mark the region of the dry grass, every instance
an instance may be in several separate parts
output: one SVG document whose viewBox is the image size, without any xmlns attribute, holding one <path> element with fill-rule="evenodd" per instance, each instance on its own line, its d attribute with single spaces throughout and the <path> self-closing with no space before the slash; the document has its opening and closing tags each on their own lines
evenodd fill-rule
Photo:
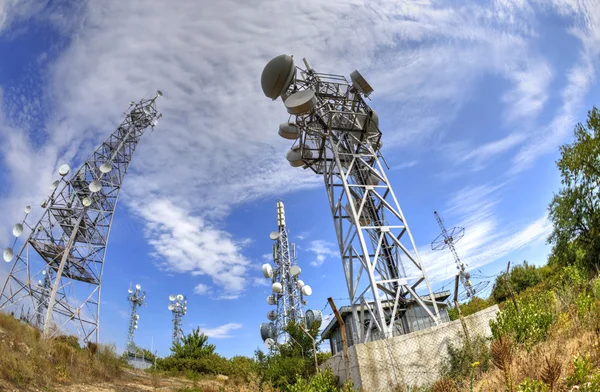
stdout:
<svg viewBox="0 0 600 392">
<path fill-rule="evenodd" d="M 112 348 L 108 346 L 92 347 L 96 352 L 95 356 L 91 350 L 78 348 L 73 339 L 63 338 L 46 341 L 42 339 L 38 330 L 17 320 L 7 314 L 0 314 L 0 378 L 19 388 L 46 387 L 56 384 L 68 384 L 74 381 L 83 382 L 106 381 L 117 379 L 122 373 L 120 362 Z"/>
</svg>

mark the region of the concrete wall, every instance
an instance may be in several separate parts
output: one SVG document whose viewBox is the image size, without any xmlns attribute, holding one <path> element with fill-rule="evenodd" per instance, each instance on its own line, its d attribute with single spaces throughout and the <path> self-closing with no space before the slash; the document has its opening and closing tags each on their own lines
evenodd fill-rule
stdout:
<svg viewBox="0 0 600 392">
<path fill-rule="evenodd" d="M 463 331 L 460 321 L 456 320 L 424 330 L 388 339 L 369 342 L 352 346 L 348 351 L 351 377 L 356 389 L 362 388 L 366 391 L 391 391 L 396 386 L 419 386 L 428 385 L 438 380 L 441 365 L 448 356 L 448 344 L 461 345 L 463 341 Z M 491 336 L 489 321 L 494 318 L 499 310 L 497 305 L 495 305 L 465 318 L 470 335 Z M 338 353 L 324 363 L 321 367 L 331 369 L 339 378 L 342 383 L 346 378 L 346 369 L 343 359 L 342 353 Z"/>
</svg>

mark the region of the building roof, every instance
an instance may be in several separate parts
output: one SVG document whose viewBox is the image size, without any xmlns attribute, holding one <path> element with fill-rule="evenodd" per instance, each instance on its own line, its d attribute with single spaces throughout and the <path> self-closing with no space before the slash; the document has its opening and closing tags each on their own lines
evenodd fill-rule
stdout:
<svg viewBox="0 0 600 392">
<path fill-rule="evenodd" d="M 337 325 L 337 318 L 333 317 L 320 335 L 324 338 L 328 338 L 327 334 Z M 452 293 L 448 290 L 434 293 L 434 297 L 437 302 L 442 302 L 446 300 Z M 352 313 L 352 306 L 342 306 L 339 310 L 342 317 L 348 314 Z M 393 307 L 393 303 L 391 301 L 383 304 L 383 308 L 389 308 Z M 429 300 L 431 296 L 427 295 L 420 297 L 424 300 Z M 355 305 L 355 306 L 359 312 L 364 306 L 361 305 Z M 415 300 L 413 299 L 409 301 L 409 304 L 414 304 Z M 364 311 L 368 311 L 366 307 Z"/>
</svg>

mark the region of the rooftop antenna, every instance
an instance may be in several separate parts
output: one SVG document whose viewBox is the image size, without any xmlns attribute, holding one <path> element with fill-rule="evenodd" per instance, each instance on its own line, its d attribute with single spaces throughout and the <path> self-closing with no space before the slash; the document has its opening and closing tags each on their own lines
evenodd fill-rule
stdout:
<svg viewBox="0 0 600 392">
<path fill-rule="evenodd" d="M 183 332 L 182 328 L 183 324 L 183 317 L 187 312 L 187 297 L 181 294 L 175 295 L 171 294 L 169 297 L 170 305 L 169 303 L 168 308 L 172 313 L 172 317 L 173 327 L 172 340 L 173 344 L 177 343 L 183 336 Z"/>
<path fill-rule="evenodd" d="M 160 115 L 157 110 L 156 99 L 163 94 L 159 92 L 151 99 L 143 99 L 136 103 L 132 103 L 126 111 L 124 120 L 115 131 L 105 140 L 69 179 L 71 168 L 65 164 L 58 168 L 59 180 L 53 182 L 50 188 L 50 194 L 41 201 L 41 218 L 31 227 L 25 221 L 31 210 L 30 206 L 25 207 L 25 219 L 13 228 L 14 241 L 11 246 L 4 249 L 3 256 L 5 263 L 14 262 L 0 293 L 0 310 L 22 305 L 33 311 L 31 323 L 35 323 L 43 332 L 43 337 L 47 339 L 62 333 L 76 334 L 85 342 L 99 342 L 100 295 L 105 253 L 115 209 L 124 178 L 138 142 L 148 128 L 153 129 Z M 29 230 L 18 253 L 14 252 L 17 239 L 23 235 L 25 227 Z M 50 286 L 43 282 L 50 279 Z"/>
<path fill-rule="evenodd" d="M 272 294 L 267 297 L 267 303 L 276 308 L 267 312 L 268 323 L 262 323 L 260 327 L 261 337 L 268 349 L 273 349 L 277 344 L 287 341 L 287 336 L 283 330 L 291 321 L 300 324 L 306 322 L 303 309 L 307 302 L 304 298 L 312 294 L 312 289 L 300 279 L 301 268 L 298 266 L 295 248 L 295 244 L 289 242 L 285 214 L 284 204 L 282 200 L 276 202 L 278 231 L 271 232 L 269 237 L 273 242 L 273 260 L 275 267 L 268 263 L 261 266 L 264 277 L 272 281 Z M 321 320 L 320 311 L 310 311 L 312 316 L 319 312 L 317 318 L 311 320 L 311 327 Z"/>
<path fill-rule="evenodd" d="M 137 309 L 143 305 L 146 297 L 145 291 L 142 291 L 140 284 L 136 284 L 134 289 L 130 287 L 128 290 L 128 296 L 127 298 L 131 305 L 131 310 L 128 330 L 127 343 L 127 351 L 130 353 L 136 353 L 136 346 L 134 342 L 134 334 L 137 329 L 140 316 L 137 313 Z"/>
<path fill-rule="evenodd" d="M 439 250 L 450 249 L 455 261 L 460 281 L 465 289 L 467 299 L 475 295 L 476 291 L 472 284 L 470 273 L 466 271 L 466 264 L 460 260 L 455 248 L 454 244 L 464 237 L 465 228 L 459 227 L 454 227 L 447 231 L 441 217 L 435 210 L 434 214 L 442 232 L 431 244 L 432 250 Z"/>
<path fill-rule="evenodd" d="M 351 301 L 356 343 L 392 337 L 402 316 L 402 311 L 413 298 L 435 324 L 441 323 L 438 307 L 406 219 L 399 205 L 391 185 L 380 162 L 382 142 L 378 115 L 365 101 L 374 90 L 358 71 L 351 73 L 351 83 L 342 75 L 318 73 L 304 60 L 305 69 L 295 66 L 293 57 L 285 54 L 274 58 L 264 68 L 261 78 L 263 93 L 274 101 L 280 97 L 290 117 L 279 127 L 281 136 L 294 142 L 286 157 L 292 166 L 305 168 L 323 176 L 334 221 L 348 293 Z M 401 259 L 409 260 L 412 269 L 407 274 Z M 400 189 L 409 189 L 411 185 L 406 182 Z"/>
</svg>

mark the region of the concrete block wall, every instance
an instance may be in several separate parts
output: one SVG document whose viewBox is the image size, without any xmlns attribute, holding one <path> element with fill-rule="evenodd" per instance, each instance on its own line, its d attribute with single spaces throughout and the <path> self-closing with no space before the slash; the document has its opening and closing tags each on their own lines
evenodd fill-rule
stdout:
<svg viewBox="0 0 600 392">
<path fill-rule="evenodd" d="M 364 391 L 390 391 L 397 385 L 413 386 L 420 386 L 432 384 L 439 378 L 441 365 L 448 357 L 448 344 L 461 345 L 463 341 L 463 331 L 460 320 L 446 323 L 424 330 L 388 339 L 369 342 L 352 346 L 348 350 L 352 380 L 356 389 L 363 388 Z M 495 318 L 499 307 L 495 305 L 486 309 L 464 318 L 471 336 L 479 335 L 486 337 L 491 337 L 489 321 Z M 342 353 L 338 353 L 323 364 L 321 368 L 328 368 L 344 382 L 346 378 L 346 370 Z"/>
</svg>

